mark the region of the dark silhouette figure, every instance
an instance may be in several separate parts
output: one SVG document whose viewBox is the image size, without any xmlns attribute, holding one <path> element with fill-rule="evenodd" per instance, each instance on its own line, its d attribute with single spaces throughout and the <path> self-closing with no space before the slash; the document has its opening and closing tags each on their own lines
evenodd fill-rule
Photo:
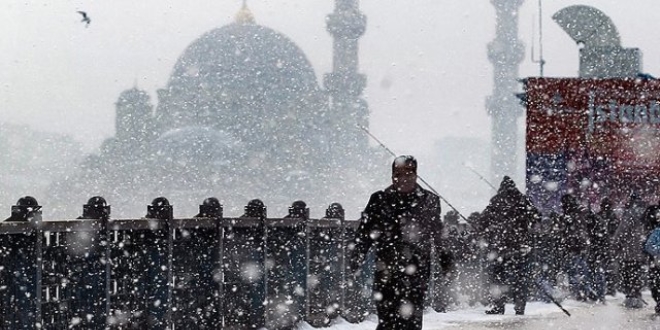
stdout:
<svg viewBox="0 0 660 330">
<path fill-rule="evenodd" d="M 30 221 L 35 212 L 39 212 L 41 210 L 41 206 L 40 206 L 35 198 L 31 196 L 26 196 L 21 198 L 17 201 L 16 205 L 12 207 L 11 212 L 11 216 L 4 221 Z"/>
<path fill-rule="evenodd" d="M 78 13 L 82 15 L 82 20 L 80 21 L 86 23 L 86 25 L 84 26 L 88 27 L 91 22 L 91 20 L 88 16 L 86 12 L 82 11 L 77 11 Z"/>
<path fill-rule="evenodd" d="M 244 214 L 241 216 L 244 217 L 262 218 L 265 219 L 266 217 L 266 207 L 263 202 L 259 199 L 253 199 L 248 202 L 244 209 Z"/>
<path fill-rule="evenodd" d="M 309 218 L 309 210 L 305 202 L 301 200 L 298 200 L 293 202 L 291 206 L 290 205 L 289 210 L 288 214 L 283 218 Z"/>
<path fill-rule="evenodd" d="M 648 284 L 651 291 L 653 300 L 656 302 L 654 309 L 656 316 L 660 316 L 660 257 L 651 255 L 649 254 Z M 645 243 L 645 247 L 654 241 L 650 236 L 655 235 L 654 231 L 660 230 L 660 205 L 651 205 L 646 210 L 644 216 L 644 220 L 649 232 Z M 645 248 L 645 250 L 648 255 L 648 251 Z M 651 242 L 647 241 L 651 240 Z"/>
<path fill-rule="evenodd" d="M 152 201 L 151 205 L 147 205 L 147 213 L 145 218 L 152 219 L 172 219 L 172 206 L 167 198 L 163 197 L 157 197 Z"/>
<path fill-rule="evenodd" d="M 504 314 L 506 300 L 512 297 L 514 304 L 514 310 L 517 315 L 524 315 L 528 293 L 528 287 L 530 278 L 529 263 L 529 254 L 531 250 L 531 238 L 530 227 L 536 222 L 539 215 L 538 211 L 518 189 L 511 178 L 505 175 L 496 195 L 491 199 L 489 204 L 474 225 L 476 230 L 484 235 L 485 240 L 488 244 L 487 261 L 490 289 L 489 295 L 493 308 L 485 312 L 489 314 Z"/>
<path fill-rule="evenodd" d="M 199 213 L 194 218 L 211 217 L 218 217 L 222 215 L 223 208 L 220 202 L 216 197 L 210 197 L 205 199 L 199 208 Z"/>
<path fill-rule="evenodd" d="M 326 218 L 335 218 L 344 219 L 345 215 L 345 212 L 341 204 L 335 202 L 335 203 L 330 204 L 326 211 Z"/>
<path fill-rule="evenodd" d="M 400 156 L 395 159 L 392 165 L 392 185 L 383 190 L 374 192 L 362 214 L 361 222 L 355 236 L 348 260 L 352 271 L 356 272 L 360 269 L 371 246 L 375 249 L 376 269 L 373 289 L 379 322 L 377 330 L 422 329 L 422 322 L 425 296 L 427 291 L 431 272 L 432 250 L 443 251 L 441 209 L 438 195 L 417 186 L 417 162 L 413 156 Z"/>
<path fill-rule="evenodd" d="M 597 214 L 599 218 L 607 227 L 607 232 L 606 236 L 607 244 L 607 249 L 604 253 L 605 261 L 605 266 L 607 294 L 614 296 L 616 293 L 616 286 L 618 282 L 618 275 L 616 262 L 614 256 L 616 253 L 613 248 L 612 243 L 613 238 L 619 225 L 619 221 L 618 217 L 614 212 L 612 203 L 608 198 L 604 198 L 601 202 L 600 206 L 600 210 Z"/>
<path fill-rule="evenodd" d="M 563 223 L 563 231 L 560 236 L 562 239 L 561 243 L 566 252 L 565 264 L 567 271 L 571 293 L 576 300 L 584 301 L 591 300 L 597 300 L 599 294 L 592 289 L 591 280 L 593 274 L 589 265 L 589 253 L 593 248 L 590 228 L 592 227 L 593 220 L 592 213 L 586 208 L 579 204 L 578 200 L 572 194 L 566 194 L 561 197 L 561 206 L 563 213 L 562 219 Z"/>
<path fill-rule="evenodd" d="M 647 203 L 640 198 L 634 191 L 630 196 L 622 215 L 620 224 L 613 239 L 614 247 L 617 252 L 617 258 L 620 266 L 621 288 L 626 297 L 624 303 L 624 307 L 638 309 L 644 306 L 641 292 L 643 288 L 644 284 L 643 280 L 645 273 L 644 265 L 648 260 L 642 249 L 646 236 L 647 232 L 643 216 L 647 208 Z"/>
<path fill-rule="evenodd" d="M 94 196 L 88 200 L 87 204 L 83 205 L 83 214 L 77 219 L 95 219 L 108 218 L 110 215 L 110 206 L 108 206 L 106 201 L 103 197 L 99 196 Z"/>
</svg>

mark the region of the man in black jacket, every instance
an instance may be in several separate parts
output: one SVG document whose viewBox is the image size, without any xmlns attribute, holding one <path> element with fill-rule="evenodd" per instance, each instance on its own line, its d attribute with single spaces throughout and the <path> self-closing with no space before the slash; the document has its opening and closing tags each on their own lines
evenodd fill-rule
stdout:
<svg viewBox="0 0 660 330">
<path fill-rule="evenodd" d="M 476 230 L 483 235 L 488 245 L 487 265 L 489 278 L 491 303 L 493 307 L 487 314 L 504 314 L 506 298 L 513 298 L 515 314 L 520 315 L 524 314 L 527 298 L 530 273 L 529 264 L 529 253 L 531 249 L 531 240 L 530 231 L 531 225 L 538 220 L 539 214 L 537 210 L 517 188 L 511 178 L 505 175 L 496 195 L 491 199 L 489 204 L 474 225 Z"/>
<path fill-rule="evenodd" d="M 441 209 L 438 195 L 417 186 L 417 162 L 413 156 L 398 156 L 392 164 L 392 185 L 372 195 L 365 209 L 352 246 L 352 255 L 349 259 L 353 271 L 359 270 L 370 247 L 375 248 L 376 262 L 376 272 L 373 288 L 379 321 L 377 330 L 422 329 L 422 321 L 425 297 L 431 272 L 432 250 L 441 251 L 442 234 Z"/>
</svg>

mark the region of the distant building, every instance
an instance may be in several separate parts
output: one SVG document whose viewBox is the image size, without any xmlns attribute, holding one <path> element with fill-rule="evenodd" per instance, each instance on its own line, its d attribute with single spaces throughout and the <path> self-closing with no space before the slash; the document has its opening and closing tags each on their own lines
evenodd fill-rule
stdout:
<svg viewBox="0 0 660 330">
<path fill-rule="evenodd" d="M 622 206 L 633 192 L 651 203 L 656 203 L 659 180 L 657 175 L 660 163 L 656 146 L 660 130 L 655 113 L 659 85 L 656 79 L 642 72 L 641 51 L 637 48 L 622 48 L 618 31 L 611 19 L 597 8 L 581 5 L 573 5 L 560 10 L 551 17 L 579 45 L 579 77 L 570 78 L 564 77 L 532 77 L 522 80 L 525 91 L 521 96 L 526 108 L 526 174 L 527 194 L 543 214 L 561 211 L 561 197 L 568 192 L 573 195 L 586 207 L 592 207 L 597 210 L 602 199 L 606 197 L 617 207 Z"/>
<path fill-rule="evenodd" d="M 104 195 L 113 206 L 113 214 L 121 216 L 137 216 L 152 198 L 162 195 L 171 199 L 176 210 L 192 214 L 198 203 L 210 195 L 217 196 L 229 207 L 241 209 L 248 200 L 261 197 L 268 206 L 280 205 L 284 211 L 294 199 L 304 199 L 312 206 L 355 200 L 354 195 L 367 196 L 374 172 L 368 166 L 382 166 L 382 155 L 369 147 L 367 137 L 357 124 L 368 127 L 368 107 L 362 96 L 367 78 L 358 72 L 358 39 L 364 33 L 366 21 L 355 0 L 337 0 L 334 13 L 328 16 L 327 29 L 334 38 L 333 71 L 324 77 L 324 89 L 320 86 L 311 64 L 297 45 L 281 33 L 258 24 L 245 4 L 237 14 L 234 22 L 207 32 L 191 43 L 179 58 L 166 86 L 158 91 L 155 111 L 147 94 L 135 88 L 123 92 L 117 101 L 116 136 L 103 143 L 100 154 L 87 159 L 81 172 L 68 179 L 60 180 L 53 185 L 54 192 L 69 205 L 73 199 L 82 201 L 93 195 Z M 341 193 L 357 188 L 348 196 Z"/>
</svg>

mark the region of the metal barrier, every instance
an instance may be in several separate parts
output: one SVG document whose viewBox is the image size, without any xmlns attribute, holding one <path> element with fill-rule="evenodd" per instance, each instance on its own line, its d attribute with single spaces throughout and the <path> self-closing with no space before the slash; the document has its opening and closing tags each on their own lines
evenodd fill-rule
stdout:
<svg viewBox="0 0 660 330">
<path fill-rule="evenodd" d="M 340 204 L 332 204 L 322 219 L 311 219 L 304 203 L 294 202 L 285 218 L 267 218 L 264 203 L 247 204 L 245 216 L 225 219 L 217 199 L 204 201 L 196 218 L 173 219 L 173 208 L 165 198 L 158 198 L 149 206 L 146 217 L 137 219 L 110 219 L 110 206 L 97 196 L 84 205 L 82 217 L 71 220 L 42 221 L 40 206 L 21 206 L 12 210 L 12 217 L 0 223 L 0 328 L 5 329 L 164 329 L 290 329 L 298 322 L 305 321 L 316 327 L 328 326 L 331 320 L 341 315 L 350 322 L 360 322 L 371 311 L 369 276 L 355 278 L 348 274 L 344 258 L 346 246 L 358 225 L 358 221 L 345 221 Z"/>
</svg>

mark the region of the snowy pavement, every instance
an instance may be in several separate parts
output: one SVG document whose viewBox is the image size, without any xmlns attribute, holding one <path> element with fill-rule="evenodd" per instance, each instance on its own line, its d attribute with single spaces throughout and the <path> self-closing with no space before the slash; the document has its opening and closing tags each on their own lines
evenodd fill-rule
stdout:
<svg viewBox="0 0 660 330">
<path fill-rule="evenodd" d="M 533 330 L 558 330 L 571 329 L 580 330 L 655 329 L 660 330 L 660 319 L 653 316 L 655 304 L 647 291 L 644 296 L 645 301 L 650 304 L 639 310 L 629 310 L 622 307 L 623 295 L 613 297 L 609 296 L 605 305 L 599 304 L 583 303 L 571 300 L 567 300 L 561 303 L 573 316 L 569 317 L 552 303 L 532 302 L 528 303 L 525 316 L 517 316 L 513 314 L 513 305 L 507 305 L 505 315 L 485 315 L 483 306 L 466 308 L 445 313 L 427 312 L 424 317 L 424 330 L 453 329 L 482 330 L 490 329 Z M 337 320 L 328 330 L 374 330 L 377 325 L 377 318 L 372 315 L 365 321 L 359 324 L 351 324 L 342 319 Z M 316 329 L 307 324 L 302 324 L 298 330 L 309 330 Z"/>
</svg>

